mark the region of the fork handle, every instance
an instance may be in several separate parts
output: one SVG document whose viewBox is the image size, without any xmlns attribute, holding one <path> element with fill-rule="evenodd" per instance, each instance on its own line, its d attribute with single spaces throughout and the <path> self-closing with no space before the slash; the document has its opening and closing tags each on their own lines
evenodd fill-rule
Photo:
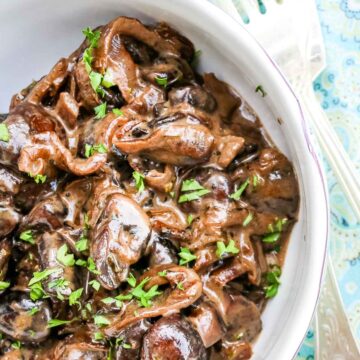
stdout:
<svg viewBox="0 0 360 360">
<path fill-rule="evenodd" d="M 302 94 L 303 108 L 307 110 L 308 116 L 312 122 L 312 127 L 320 145 L 336 177 L 338 182 L 347 198 L 349 203 L 353 209 L 357 220 L 360 221 L 360 184 L 359 179 L 360 175 L 357 173 L 354 165 L 342 145 L 329 120 L 322 109 L 315 96 L 314 92 L 312 88 Z"/>
</svg>

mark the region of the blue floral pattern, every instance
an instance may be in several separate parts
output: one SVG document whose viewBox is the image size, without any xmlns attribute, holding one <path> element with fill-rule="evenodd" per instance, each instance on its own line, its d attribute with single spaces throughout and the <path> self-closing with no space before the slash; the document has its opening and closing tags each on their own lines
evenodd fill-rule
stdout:
<svg viewBox="0 0 360 360">
<path fill-rule="evenodd" d="M 317 0 L 317 6 L 324 38 L 327 56 L 327 67 L 314 83 L 314 87 L 317 97 L 360 174 L 360 153 L 359 149 L 360 129 L 360 0 Z M 355 338 L 360 342 L 360 226 L 339 187 L 329 165 L 324 161 L 330 195 L 331 218 L 330 235 L 330 251 L 334 264 L 337 279 L 345 309 Z M 298 355 L 298 360 L 314 359 L 314 337 L 307 336 Z M 308 331 L 313 335 L 313 330 Z"/>
</svg>

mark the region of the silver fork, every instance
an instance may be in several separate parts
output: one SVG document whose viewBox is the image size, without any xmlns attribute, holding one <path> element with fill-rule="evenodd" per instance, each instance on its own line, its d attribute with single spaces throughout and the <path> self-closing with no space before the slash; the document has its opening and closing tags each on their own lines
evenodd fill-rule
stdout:
<svg viewBox="0 0 360 360">
<path fill-rule="evenodd" d="M 245 28 L 255 37 L 273 58 L 287 77 L 298 96 L 303 108 L 306 112 L 318 141 L 332 169 L 358 220 L 360 220 L 360 185 L 354 165 L 349 158 L 325 114 L 316 99 L 312 85 L 313 80 L 317 77 L 326 66 L 324 46 L 314 0 L 210 0 L 237 20 L 245 24 Z M 316 335 L 316 359 L 328 360 L 353 360 L 360 359 L 360 351 L 351 331 L 343 306 L 335 277 L 331 259 L 329 254 L 321 293 L 315 317 Z"/>
</svg>

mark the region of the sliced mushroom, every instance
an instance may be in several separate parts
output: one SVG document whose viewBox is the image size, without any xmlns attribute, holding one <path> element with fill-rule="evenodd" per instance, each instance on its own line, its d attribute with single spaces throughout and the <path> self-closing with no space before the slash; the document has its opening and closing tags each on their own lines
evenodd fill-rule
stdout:
<svg viewBox="0 0 360 360">
<path fill-rule="evenodd" d="M 113 194 L 106 199 L 106 204 L 103 209 L 92 233 L 92 242 L 90 252 L 100 273 L 97 278 L 106 289 L 115 289 L 125 280 L 128 274 L 129 266 L 135 263 L 139 260 L 145 249 L 151 231 L 149 219 L 142 209 L 132 199 L 120 194 Z"/>
<path fill-rule="evenodd" d="M 198 333 L 200 336 L 205 348 L 209 348 L 223 338 L 225 332 L 223 327 L 214 308 L 206 302 L 202 302 L 198 305 L 195 305 L 193 309 L 187 319 Z"/>
<path fill-rule="evenodd" d="M 161 295 L 155 298 L 151 307 L 147 308 L 140 307 L 136 302 L 131 302 L 126 306 L 125 310 L 111 319 L 111 324 L 104 329 L 106 336 L 117 336 L 122 329 L 144 318 L 152 318 L 160 316 L 166 316 L 178 312 L 182 309 L 187 307 L 193 303 L 201 296 L 202 286 L 199 276 L 191 269 L 180 266 L 170 264 L 153 267 L 142 275 L 139 282 L 149 276 L 150 280 L 145 286 L 145 291 L 156 285 L 162 285 L 169 284 L 171 288 L 169 288 Z M 164 276 L 160 276 L 158 272 L 164 272 Z M 181 282 L 181 289 L 177 286 Z"/>
<path fill-rule="evenodd" d="M 214 140 L 214 138 L 209 129 L 202 125 L 198 124 L 193 125 L 177 123 L 168 124 L 158 127 L 149 137 L 137 139 L 131 136 L 129 138 L 120 132 L 116 133 L 113 140 L 115 145 L 119 150 L 129 154 L 143 154 L 154 160 L 167 164 L 180 165 L 178 166 L 192 165 L 206 161 L 210 154 Z M 135 128 L 129 130 L 133 132 Z"/>
<path fill-rule="evenodd" d="M 154 360 L 158 359 L 167 360 L 206 360 L 208 357 L 204 346 L 199 336 L 189 323 L 179 315 L 177 314 L 168 317 L 164 317 L 157 321 L 146 334 L 143 341 L 143 345 L 141 353 L 141 360 Z"/>
<path fill-rule="evenodd" d="M 50 333 L 50 331 L 47 326 L 48 323 L 51 319 L 51 311 L 46 301 L 38 301 L 34 302 L 29 299 L 27 294 L 15 292 L 10 293 L 10 294 L 3 296 L 0 301 L 0 331 L 15 340 L 18 340 L 22 342 L 40 342 L 45 340 Z M 39 311 L 32 315 L 28 312 L 35 307 Z"/>
<path fill-rule="evenodd" d="M 11 197 L 0 192 L 0 239 L 1 239 L 12 232 L 21 219 L 21 215 L 14 209 Z"/>
<path fill-rule="evenodd" d="M 8 265 L 11 254 L 12 247 L 10 242 L 8 239 L 4 239 L 0 241 L 0 281 L 3 281 L 7 273 Z"/>
</svg>

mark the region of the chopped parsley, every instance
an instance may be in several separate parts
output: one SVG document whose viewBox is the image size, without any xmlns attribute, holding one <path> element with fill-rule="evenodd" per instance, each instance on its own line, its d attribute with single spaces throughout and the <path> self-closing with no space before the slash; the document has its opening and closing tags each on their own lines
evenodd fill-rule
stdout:
<svg viewBox="0 0 360 360">
<path fill-rule="evenodd" d="M 61 272 L 63 270 L 60 268 L 50 268 L 48 269 L 43 270 L 45 271 L 35 272 L 34 271 L 33 276 L 30 280 L 28 285 L 31 287 L 33 285 L 40 282 L 48 277 L 52 274 L 57 272 Z"/>
<path fill-rule="evenodd" d="M 34 241 L 32 230 L 28 230 L 21 232 L 19 239 L 20 237 L 20 239 L 33 245 L 35 244 L 35 239 Z"/>
<path fill-rule="evenodd" d="M 101 315 L 94 315 L 93 320 L 94 318 L 94 323 L 99 326 L 105 326 L 110 324 L 110 321 L 105 317 Z"/>
<path fill-rule="evenodd" d="M 115 114 L 115 115 L 120 116 L 124 115 L 123 111 L 119 109 L 115 108 L 111 111 Z"/>
<path fill-rule="evenodd" d="M 22 345 L 20 341 L 18 340 L 17 340 L 11 344 L 11 347 L 15 349 L 20 349 Z"/>
<path fill-rule="evenodd" d="M 96 115 L 95 119 L 101 119 L 105 117 L 107 109 L 107 103 L 105 102 L 99 105 L 94 108 L 94 111 Z"/>
<path fill-rule="evenodd" d="M 145 187 L 144 180 L 145 176 L 142 174 L 136 171 L 135 170 L 132 174 L 133 179 L 134 177 L 135 182 L 135 186 L 138 191 L 139 192 L 140 192 L 144 191 Z"/>
<path fill-rule="evenodd" d="M 280 238 L 282 230 L 283 230 L 283 225 L 285 225 L 286 224 L 288 220 L 287 218 L 282 218 L 284 219 L 279 219 L 274 223 L 276 224 L 269 224 L 268 228 L 269 232 L 262 238 L 262 241 L 265 243 L 273 243 L 277 242 Z"/>
<path fill-rule="evenodd" d="M 158 276 L 165 277 L 167 276 L 167 270 L 162 270 L 164 271 L 158 272 Z"/>
<path fill-rule="evenodd" d="M 101 272 L 97 270 L 94 260 L 90 257 L 87 260 L 87 267 L 89 271 L 96 275 L 99 275 L 100 273 Z"/>
<path fill-rule="evenodd" d="M 107 153 L 108 150 L 107 149 L 105 145 L 100 143 L 100 144 L 93 145 L 85 144 L 85 157 L 88 158 L 96 153 L 100 153 L 102 154 Z"/>
<path fill-rule="evenodd" d="M 265 97 L 267 94 L 264 90 L 262 86 L 263 85 L 258 85 L 255 90 L 255 92 L 256 92 L 260 93 L 262 97 Z"/>
<path fill-rule="evenodd" d="M 227 247 L 224 242 L 220 241 L 217 242 L 217 246 L 216 255 L 220 258 L 225 254 L 237 254 L 239 253 L 239 249 L 235 246 L 235 241 L 231 239 L 228 244 Z"/>
<path fill-rule="evenodd" d="M 40 310 L 38 307 L 34 307 L 27 312 L 30 316 L 32 316 L 39 312 Z"/>
<path fill-rule="evenodd" d="M 83 235 L 81 235 L 80 239 L 75 243 L 75 247 L 77 251 L 82 252 L 87 250 L 88 248 L 88 239 Z"/>
<path fill-rule="evenodd" d="M 104 335 L 100 332 L 96 332 L 94 335 L 94 340 L 96 341 L 100 341 L 105 339 Z"/>
<path fill-rule="evenodd" d="M 1 123 L 0 126 L 0 141 L 8 142 L 10 139 L 10 135 L 6 124 L 5 123 Z"/>
<path fill-rule="evenodd" d="M 156 76 L 155 79 L 156 83 L 159 85 L 164 87 L 165 89 L 168 85 L 168 77 L 166 74 L 161 76 Z"/>
<path fill-rule="evenodd" d="M 247 179 L 239 188 L 239 189 L 234 192 L 234 193 L 230 195 L 230 198 L 236 200 L 240 200 L 241 195 L 242 195 L 246 188 L 249 184 L 249 179 Z"/>
<path fill-rule="evenodd" d="M 101 285 L 100 284 L 97 280 L 93 280 L 89 282 L 89 285 L 93 287 L 92 288 L 96 291 L 99 291 Z"/>
<path fill-rule="evenodd" d="M 103 86 L 106 88 L 109 88 L 115 85 L 112 81 L 113 80 L 110 74 L 109 73 L 108 69 L 107 69 L 102 79 L 101 84 Z"/>
<path fill-rule="evenodd" d="M 57 260 L 62 264 L 65 266 L 74 266 L 75 264 L 74 254 L 68 254 L 68 248 L 66 244 L 64 244 L 58 249 L 57 254 Z"/>
<path fill-rule="evenodd" d="M 83 29 L 82 32 L 89 42 L 91 48 L 96 48 L 101 34 L 99 30 L 94 31 L 89 27 Z"/>
<path fill-rule="evenodd" d="M 47 177 L 46 175 L 36 174 L 38 175 L 29 174 L 30 177 L 34 179 L 35 183 L 40 184 L 40 183 L 43 184 L 46 182 Z"/>
<path fill-rule="evenodd" d="M 177 285 L 177 288 L 183 291 L 184 291 L 183 283 L 181 282 L 180 281 Z"/>
<path fill-rule="evenodd" d="M 80 298 L 83 292 L 83 288 L 79 288 L 71 293 L 69 297 L 69 305 L 76 305 L 74 304 L 80 305 L 80 302 L 78 301 Z"/>
<path fill-rule="evenodd" d="M 10 282 L 0 281 L 0 290 L 4 290 L 8 288 L 10 286 Z"/>
<path fill-rule="evenodd" d="M 249 212 L 247 216 L 244 220 L 242 224 L 245 227 L 252 221 L 254 216 L 252 212 Z"/>
<path fill-rule="evenodd" d="M 191 214 L 190 213 L 187 217 L 187 224 L 190 226 L 192 223 L 194 219 L 194 216 Z"/>
<path fill-rule="evenodd" d="M 254 175 L 253 178 L 253 186 L 254 188 L 257 187 L 257 186 L 259 182 L 259 177 L 256 175 Z"/>
<path fill-rule="evenodd" d="M 278 291 L 278 289 L 281 283 L 279 279 L 281 275 L 281 271 L 280 267 L 276 266 L 274 266 L 271 271 L 266 274 L 266 281 L 267 285 L 264 287 L 265 293 L 265 297 L 267 298 L 271 298 L 275 297 Z"/>
<path fill-rule="evenodd" d="M 202 186 L 194 179 L 188 179 L 183 181 L 181 189 L 182 192 L 187 192 L 180 196 L 178 202 L 181 203 L 187 202 L 199 199 L 201 197 L 211 192 L 207 189 Z"/>
<path fill-rule="evenodd" d="M 75 263 L 77 265 L 83 267 L 87 267 L 87 261 L 86 261 L 82 259 L 77 259 Z"/>
<path fill-rule="evenodd" d="M 45 293 L 42 287 L 41 283 L 35 283 L 34 285 L 30 286 L 30 296 L 31 300 L 35 301 L 41 299 L 45 296 Z"/>
<path fill-rule="evenodd" d="M 92 71 L 89 73 L 89 77 L 91 86 L 96 93 L 102 81 L 102 76 L 101 74 L 94 71 Z M 106 110 L 106 104 L 107 103 L 103 103 L 93 109 L 98 116 L 96 118 L 100 119 L 101 118 L 105 116 Z M 97 110 L 100 106 L 102 110 L 102 108 L 104 104 L 105 104 L 105 111 L 104 113 L 101 117 L 97 114 Z"/>
<path fill-rule="evenodd" d="M 180 259 L 179 263 L 180 265 L 184 265 L 192 261 L 197 259 L 197 256 L 191 253 L 191 251 L 187 248 L 181 247 L 180 250 L 181 250 L 178 254 L 181 259 Z"/>
<path fill-rule="evenodd" d="M 52 328 L 68 324 L 75 320 L 76 319 L 70 320 L 66 320 L 54 319 L 50 319 L 52 320 L 48 321 L 47 327 L 50 328 Z"/>
<path fill-rule="evenodd" d="M 109 305 L 115 303 L 116 307 L 119 307 L 119 309 L 122 305 L 122 301 L 119 300 L 115 298 L 112 297 L 108 297 L 101 300 L 104 304 L 105 304 Z"/>
</svg>

